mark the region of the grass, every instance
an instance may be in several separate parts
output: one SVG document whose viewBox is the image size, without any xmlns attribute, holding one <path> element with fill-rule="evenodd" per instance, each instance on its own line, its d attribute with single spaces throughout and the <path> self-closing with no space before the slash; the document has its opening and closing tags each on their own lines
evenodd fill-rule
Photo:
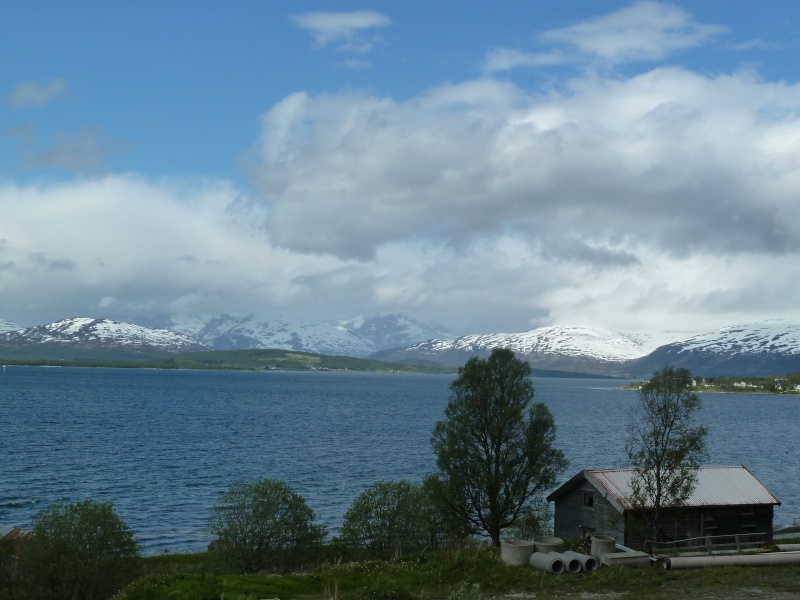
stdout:
<svg viewBox="0 0 800 600">
<path fill-rule="evenodd" d="M 146 573 L 117 597 L 132 600 L 256 600 L 266 598 L 335 600 L 396 600 L 457 598 L 465 583 L 478 585 L 484 598 L 651 598 L 655 600 L 693 597 L 714 598 L 789 597 L 800 588 L 800 565 L 710 568 L 666 571 L 658 566 L 634 569 L 601 567 L 596 572 L 556 576 L 528 567 L 509 566 L 501 562 L 495 550 L 486 548 L 453 554 L 429 553 L 405 557 L 392 561 L 370 561 L 325 565 L 306 572 L 287 575 L 240 575 L 224 572 L 213 554 L 159 556 L 145 559 Z"/>
</svg>

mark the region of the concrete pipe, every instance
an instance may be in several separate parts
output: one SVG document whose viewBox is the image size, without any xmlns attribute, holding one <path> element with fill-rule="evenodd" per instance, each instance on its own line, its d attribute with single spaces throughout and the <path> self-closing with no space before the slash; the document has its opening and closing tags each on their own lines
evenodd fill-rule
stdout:
<svg viewBox="0 0 800 600">
<path fill-rule="evenodd" d="M 536 548 L 533 540 L 516 540 L 511 542 L 501 542 L 501 558 L 503 562 L 512 565 L 529 565 L 531 556 Z"/>
<path fill-rule="evenodd" d="M 582 571 L 590 572 L 595 571 L 598 565 L 597 561 L 594 557 L 584 554 L 571 551 L 562 552 L 564 557 L 570 559 L 577 559 L 580 563 Z"/>
<path fill-rule="evenodd" d="M 600 562 L 602 563 L 603 555 L 616 552 L 616 542 L 613 537 L 604 535 L 593 535 L 591 539 L 591 555 L 596 558 Z"/>
<path fill-rule="evenodd" d="M 555 552 L 563 552 L 564 548 L 563 538 L 561 538 L 550 536 L 543 536 L 534 540 L 536 546 L 535 551 L 544 553 Z"/>
<path fill-rule="evenodd" d="M 570 573 L 579 573 L 582 569 L 581 561 L 577 558 L 573 556 L 568 556 L 564 553 L 550 552 L 549 556 L 556 558 L 562 561 L 565 570 Z"/>
<path fill-rule="evenodd" d="M 800 552 L 780 552 L 774 553 L 727 555 L 673 557 L 664 559 L 663 565 L 665 569 L 674 569 L 731 566 L 764 566 L 786 564 L 800 564 Z"/>
<path fill-rule="evenodd" d="M 556 557 L 550 554 L 539 552 L 534 552 L 530 559 L 530 566 L 555 574 L 561 574 L 565 568 L 563 561 Z"/>
<path fill-rule="evenodd" d="M 800 544 L 778 544 L 777 546 L 778 550 L 787 552 L 794 551 L 800 551 Z"/>
</svg>

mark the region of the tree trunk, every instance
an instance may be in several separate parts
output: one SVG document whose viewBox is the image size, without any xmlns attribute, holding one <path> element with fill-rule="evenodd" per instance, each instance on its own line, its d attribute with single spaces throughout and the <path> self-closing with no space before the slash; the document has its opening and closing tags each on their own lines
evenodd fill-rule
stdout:
<svg viewBox="0 0 800 600">
<path fill-rule="evenodd" d="M 489 532 L 491 537 L 493 547 L 500 547 L 501 543 L 500 542 L 500 530 L 496 530 L 494 531 Z"/>
</svg>

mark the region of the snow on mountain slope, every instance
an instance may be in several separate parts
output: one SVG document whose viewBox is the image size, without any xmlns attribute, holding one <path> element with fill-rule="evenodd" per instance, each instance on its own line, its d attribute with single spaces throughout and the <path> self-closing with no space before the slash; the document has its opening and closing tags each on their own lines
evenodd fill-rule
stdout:
<svg viewBox="0 0 800 600">
<path fill-rule="evenodd" d="M 128 323 L 123 323 L 104 319 L 72 318 L 40 326 L 0 334 L 0 342 L 8 344 L 47 344 L 70 345 L 106 345 L 110 347 L 147 348 L 172 352 L 179 351 L 208 350 L 208 347 L 185 335 L 162 329 L 151 329 Z"/>
<path fill-rule="evenodd" d="M 719 354 L 729 354 L 733 353 L 741 355 L 756 354 L 767 352 L 791 355 L 800 355 L 800 324 L 790 322 L 783 320 L 774 320 L 757 323 L 747 323 L 726 327 L 708 333 L 692 336 L 675 344 L 680 346 L 679 352 L 692 352 L 701 351 Z"/>
<path fill-rule="evenodd" d="M 225 315 L 221 315 L 210 319 L 196 335 L 197 339 L 217 349 L 224 350 L 252 348 L 276 348 L 333 355 L 363 356 L 372 351 L 372 346 L 349 332 L 338 327 L 336 323 L 328 322 L 289 321 L 282 319 L 268 321 L 261 321 L 252 315 L 242 318 Z"/>
<path fill-rule="evenodd" d="M 668 365 L 689 369 L 695 375 L 711 377 L 727 375 L 731 376 L 746 375 L 757 376 L 782 374 L 800 371 L 800 323 L 774 320 L 755 323 L 747 323 L 726 327 L 661 346 L 647 356 L 631 362 L 628 369 L 637 376 L 645 376 Z"/>
<path fill-rule="evenodd" d="M 136 320 L 141 325 L 163 327 L 189 335 L 216 349 L 222 350 L 264 348 L 275 348 L 324 354 L 363 357 L 378 350 L 404 345 L 448 334 L 443 327 L 422 322 L 402 314 L 362 317 L 346 320 L 328 321 L 288 320 L 280 317 L 267 320 L 260 319 L 253 315 L 242 317 L 223 314 L 212 317 L 161 315 L 151 318 L 140 318 Z"/>
<path fill-rule="evenodd" d="M 18 325 L 2 319 L 0 319 L 0 333 L 9 332 L 18 330 L 23 328 Z"/>
<path fill-rule="evenodd" d="M 606 361 L 620 362 L 645 356 L 656 347 L 649 335 L 623 331 L 584 327 L 559 327 L 555 326 L 540 328 L 523 333 L 475 335 L 464 336 L 453 340 L 431 340 L 411 347 L 431 351 L 462 350 L 470 352 L 487 351 L 499 347 L 509 348 L 515 352 L 529 356 L 544 355 L 555 355 L 588 358 Z"/>
<path fill-rule="evenodd" d="M 380 315 L 366 317 L 362 316 L 346 321 L 340 321 L 339 325 L 345 330 L 349 331 L 362 339 L 368 340 L 373 347 L 372 351 L 398 347 L 429 339 L 445 337 L 449 334 L 446 328 L 437 324 L 424 322 L 410 317 L 401 313 L 396 314 Z"/>
</svg>

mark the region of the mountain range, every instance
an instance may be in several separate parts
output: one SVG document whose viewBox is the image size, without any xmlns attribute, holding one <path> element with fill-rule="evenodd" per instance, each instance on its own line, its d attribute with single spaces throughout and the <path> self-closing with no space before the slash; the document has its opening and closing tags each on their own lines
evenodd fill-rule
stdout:
<svg viewBox="0 0 800 600">
<path fill-rule="evenodd" d="M 627 377 L 644 377 L 666 366 L 684 367 L 701 376 L 779 374 L 800 371 L 800 324 L 784 321 L 772 321 L 735 325 L 661 345 L 650 335 L 619 330 L 583 327 L 543 327 L 526 332 L 448 337 L 445 329 L 401 314 L 393 314 L 338 321 L 290 321 L 283 319 L 263 321 L 251 316 L 219 315 L 209 318 L 162 315 L 133 324 L 101 319 L 77 318 L 21 330 L 12 323 L 0 320 L 0 355 L 24 357 L 49 353 L 60 356 L 114 351 L 123 355 L 137 356 L 153 353 L 271 348 L 399 362 L 413 362 L 460 366 L 472 355 L 487 356 L 495 347 L 507 347 L 529 362 L 537 371 Z"/>
<path fill-rule="evenodd" d="M 365 317 L 361 316 L 347 320 L 308 321 L 302 320 L 295 321 L 279 318 L 267 321 L 259 319 L 252 315 L 238 317 L 225 314 L 211 317 L 162 315 L 152 318 L 136 318 L 137 325 L 171 330 L 190 336 L 215 350 L 232 350 L 266 348 L 274 348 L 333 355 L 343 355 L 362 358 L 380 350 L 412 344 L 422 340 L 446 336 L 450 333 L 442 326 L 420 321 L 401 313 Z"/>
</svg>

